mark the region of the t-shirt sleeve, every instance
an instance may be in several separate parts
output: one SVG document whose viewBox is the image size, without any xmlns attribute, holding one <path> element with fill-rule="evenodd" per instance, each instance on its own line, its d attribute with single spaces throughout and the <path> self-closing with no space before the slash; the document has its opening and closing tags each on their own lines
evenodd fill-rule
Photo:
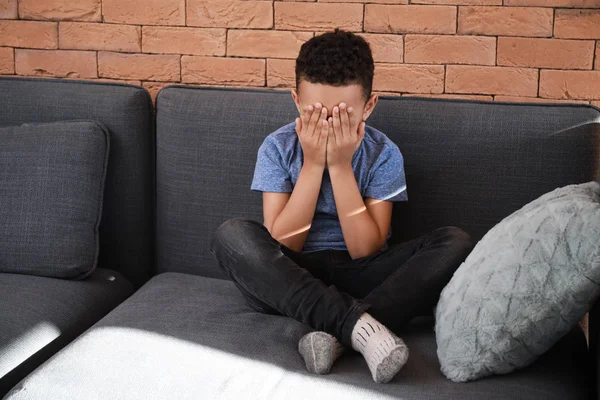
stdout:
<svg viewBox="0 0 600 400">
<path fill-rule="evenodd" d="M 365 197 L 396 202 L 408 200 L 403 157 L 396 145 L 388 145 L 380 154 L 373 167 L 368 185 L 365 191 Z"/>
<path fill-rule="evenodd" d="M 285 193 L 292 192 L 293 188 L 289 172 L 285 165 L 282 155 L 277 147 L 275 142 L 272 136 L 268 136 L 260 147 L 258 151 L 257 159 L 253 179 L 251 186 L 251 190 L 266 192 L 280 192 Z"/>
</svg>

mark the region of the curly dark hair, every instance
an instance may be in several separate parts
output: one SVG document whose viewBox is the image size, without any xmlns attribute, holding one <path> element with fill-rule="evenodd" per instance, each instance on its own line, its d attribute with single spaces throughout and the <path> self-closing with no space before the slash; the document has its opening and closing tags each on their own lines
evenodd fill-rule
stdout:
<svg viewBox="0 0 600 400">
<path fill-rule="evenodd" d="M 302 79 L 312 83 L 317 83 L 338 86 L 343 86 L 353 84 L 361 84 L 366 101 L 371 95 L 374 72 L 374 62 L 369 44 L 361 37 L 351 32 L 335 29 L 335 31 L 326 33 L 313 37 L 302 45 L 295 65 L 296 81 L 296 89 Z"/>
</svg>

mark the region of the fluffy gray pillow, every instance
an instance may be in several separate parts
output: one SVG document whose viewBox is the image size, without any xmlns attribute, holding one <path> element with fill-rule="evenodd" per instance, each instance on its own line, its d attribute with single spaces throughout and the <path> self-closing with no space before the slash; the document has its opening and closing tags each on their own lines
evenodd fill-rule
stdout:
<svg viewBox="0 0 600 400">
<path fill-rule="evenodd" d="M 82 278 L 90 274 L 96 266 L 99 248 L 98 228 L 100 223 L 109 147 L 109 137 L 105 128 L 94 121 L 72 121 L 37 124 L 28 124 L 14 127 L 0 128 L 0 272 L 17 273 L 58 278 Z"/>
<path fill-rule="evenodd" d="M 435 330 L 441 369 L 446 377 L 456 382 L 463 382 L 494 374 L 504 374 L 531 364 L 568 332 L 582 319 L 600 293 L 600 186 L 596 181 L 557 189 L 542 196 L 506 218 L 489 231 L 476 246 L 442 292 L 436 310 Z"/>
</svg>

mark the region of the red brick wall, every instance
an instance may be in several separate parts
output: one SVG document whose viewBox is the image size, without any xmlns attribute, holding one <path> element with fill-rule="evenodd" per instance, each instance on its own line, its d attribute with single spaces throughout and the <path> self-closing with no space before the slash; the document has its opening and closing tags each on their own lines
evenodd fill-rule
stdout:
<svg viewBox="0 0 600 400">
<path fill-rule="evenodd" d="M 317 1 L 171 0 L 0 0 L 0 75 L 13 75 L 118 80 L 142 85 L 152 92 L 170 82 L 189 84 L 281 88 L 290 88 L 294 83 L 294 59 L 302 43 L 315 34 L 337 27 L 361 33 L 371 43 L 376 63 L 375 89 L 378 93 L 472 98 L 505 101 L 578 101 L 600 105 L 600 0 L 323 0 Z"/>
</svg>

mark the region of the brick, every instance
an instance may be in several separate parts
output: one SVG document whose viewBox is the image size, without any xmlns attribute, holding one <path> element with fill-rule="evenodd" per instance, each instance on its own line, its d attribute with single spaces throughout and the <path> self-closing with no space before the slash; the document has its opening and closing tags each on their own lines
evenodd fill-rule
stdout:
<svg viewBox="0 0 600 400">
<path fill-rule="evenodd" d="M 494 101 L 505 102 L 509 102 L 542 103 L 568 103 L 585 104 L 589 104 L 589 101 L 571 100 L 566 100 L 548 99 L 536 97 L 535 98 L 529 97 L 505 96 L 498 95 L 494 97 Z"/>
<path fill-rule="evenodd" d="M 591 69 L 592 65 L 594 50 L 594 41 L 588 41 L 569 40 L 551 39 L 523 38 L 499 37 L 498 40 L 498 65 L 511 66 L 545 68 L 568 69 Z"/>
<path fill-rule="evenodd" d="M 454 34 L 456 31 L 456 7 L 450 6 L 426 5 L 387 5 L 367 4 L 365 11 L 365 31 L 369 32 L 392 33 L 420 33 L 443 34 Z"/>
<path fill-rule="evenodd" d="M 14 64 L 15 66 L 14 55 L 14 49 L 6 47 L 0 47 L 0 74 L 15 74 Z"/>
<path fill-rule="evenodd" d="M 576 8 L 600 8 L 600 0 L 504 0 L 504 6 L 528 6 L 551 7 Z"/>
<path fill-rule="evenodd" d="M 265 60 L 253 59 L 231 58 L 202 57 L 198 56 L 183 56 L 181 61 L 182 63 L 182 81 L 188 83 L 214 84 L 235 85 L 264 86 L 265 82 Z"/>
<path fill-rule="evenodd" d="M 295 60 L 267 59 L 267 87 L 296 87 L 295 74 Z"/>
<path fill-rule="evenodd" d="M 483 95 L 470 95 L 448 94 L 406 94 L 405 97 L 421 97 L 428 98 L 451 99 L 470 100 L 485 101 L 492 101 L 494 97 Z"/>
<path fill-rule="evenodd" d="M 552 33 L 553 10 L 548 8 L 516 7 L 460 7 L 458 18 L 458 34 L 465 34 L 494 35 L 511 36 L 550 37 Z"/>
<path fill-rule="evenodd" d="M 385 64 L 377 64 L 375 68 L 375 73 L 373 85 L 373 90 L 384 91 L 392 91 L 418 93 L 442 93 L 444 86 L 444 66 L 438 66 L 403 65 Z"/>
<path fill-rule="evenodd" d="M 375 62 L 384 63 L 399 63 L 403 62 L 404 56 L 404 49 L 403 36 L 399 35 L 375 34 L 360 34 L 369 43 L 372 53 Z"/>
<path fill-rule="evenodd" d="M 100 0 L 73 0 L 69 1 L 61 0 L 19 0 L 19 15 L 21 19 L 50 20 L 98 21 L 102 21 Z"/>
<path fill-rule="evenodd" d="M 409 0 L 368 0 L 368 3 L 391 4 L 409 4 Z M 318 0 L 319 2 L 326 3 L 364 3 L 367 1 L 363 0 Z M 306 0 L 309 1 L 315 1 L 313 0 Z M 283 0 L 286 1 L 288 0 Z"/>
<path fill-rule="evenodd" d="M 595 106 L 596 107 L 600 108 L 600 100 L 598 101 L 591 101 L 591 105 Z"/>
<path fill-rule="evenodd" d="M 555 37 L 560 38 L 583 39 L 600 39 L 600 10 L 568 10 L 561 9 L 556 10 L 554 32 Z"/>
<path fill-rule="evenodd" d="M 18 7 L 17 0 L 0 0 L 0 19 L 14 19 L 18 18 Z"/>
<path fill-rule="evenodd" d="M 102 78 L 98 78 L 93 80 L 99 82 L 115 83 L 119 83 L 124 84 L 141 86 L 141 81 L 139 80 L 122 80 L 118 79 Z"/>
<path fill-rule="evenodd" d="M 159 25 L 185 25 L 185 0 L 102 0 L 102 11 L 105 22 L 110 22 L 130 24 Z"/>
<path fill-rule="evenodd" d="M 92 51 L 49 50 L 41 50 L 15 49 L 15 70 L 18 75 L 35 76 L 43 76 L 67 78 L 97 78 L 97 66 L 96 53 Z"/>
<path fill-rule="evenodd" d="M 137 80 L 122 80 L 116 79 L 100 78 L 78 77 L 69 77 L 66 79 L 75 80 L 82 80 L 95 82 L 100 83 L 115 83 L 141 86 L 141 81 Z M 23 75 L 31 78 L 56 79 L 64 79 L 59 77 L 49 77 L 31 76 Z"/>
<path fill-rule="evenodd" d="M 110 24 L 84 23 L 80 22 L 61 22 L 59 25 L 59 44 L 61 49 L 98 50 L 106 50 L 130 52 L 139 52 L 141 49 L 140 43 L 141 39 L 141 29 L 137 26 Z"/>
<path fill-rule="evenodd" d="M 600 41 L 598 41 L 597 43 L 596 41 L 595 57 L 594 68 L 598 70 L 600 70 Z"/>
<path fill-rule="evenodd" d="M 0 46 L 20 47 L 44 49 L 56 49 L 58 46 L 58 34 L 57 23 L 53 22 L 21 21 L 13 20 L 0 20 Z"/>
<path fill-rule="evenodd" d="M 389 96 L 397 97 L 401 97 L 402 95 L 402 94 L 397 92 L 379 91 L 372 91 L 372 94 L 375 95 L 382 96 L 386 96 L 391 97 Z"/>
<path fill-rule="evenodd" d="M 240 28 L 273 28 L 273 6 L 271 1 L 248 1 L 226 0 L 187 0 L 187 25 L 205 27 Z"/>
<path fill-rule="evenodd" d="M 338 28 L 356 32 L 362 31 L 363 17 L 363 4 L 316 3 L 291 3 L 275 2 L 275 29 L 303 30 L 326 30 Z"/>
<path fill-rule="evenodd" d="M 123 54 L 111 52 L 98 52 L 98 65 L 100 77 L 114 78 L 119 79 L 134 79 L 154 81 L 180 81 L 180 56 L 176 55 L 159 55 L 137 54 Z"/>
<path fill-rule="evenodd" d="M 537 95 L 538 77 L 538 71 L 534 69 L 515 68 L 507 67 L 501 67 L 457 66 L 448 65 L 446 73 L 446 88 L 445 92 L 450 93 L 475 94 L 493 94 L 535 97 Z"/>
<path fill-rule="evenodd" d="M 173 84 L 169 82 L 143 82 L 142 85 L 149 93 L 152 99 L 153 104 L 156 104 L 156 97 L 159 91 L 164 87 Z"/>
<path fill-rule="evenodd" d="M 542 70 L 540 76 L 540 96 L 545 98 L 564 99 L 572 99 L 591 100 L 600 99 L 600 71 L 569 71 L 547 70 Z"/>
<path fill-rule="evenodd" d="M 379 91 L 372 91 L 372 94 L 375 94 L 379 96 L 397 97 L 401 97 L 402 95 L 402 94 L 397 92 Z"/>
<path fill-rule="evenodd" d="M 313 37 L 312 32 L 277 31 L 272 30 L 229 30 L 227 38 L 227 56 L 274 58 L 296 58 L 303 43 Z"/>
<path fill-rule="evenodd" d="M 144 26 L 142 30 L 142 48 L 144 52 L 149 53 L 178 54 L 201 55 L 224 56 L 226 49 L 226 30 L 217 28 L 160 27 L 150 26 Z"/>
<path fill-rule="evenodd" d="M 465 64 L 494 65 L 496 56 L 496 39 L 491 37 L 460 36 L 434 35 L 406 35 L 405 42 L 405 63 L 436 64 Z"/>
<path fill-rule="evenodd" d="M 427 4 L 450 5 L 480 5 L 484 6 L 497 5 L 502 5 L 502 0 L 412 0 L 411 4 Z"/>
</svg>

